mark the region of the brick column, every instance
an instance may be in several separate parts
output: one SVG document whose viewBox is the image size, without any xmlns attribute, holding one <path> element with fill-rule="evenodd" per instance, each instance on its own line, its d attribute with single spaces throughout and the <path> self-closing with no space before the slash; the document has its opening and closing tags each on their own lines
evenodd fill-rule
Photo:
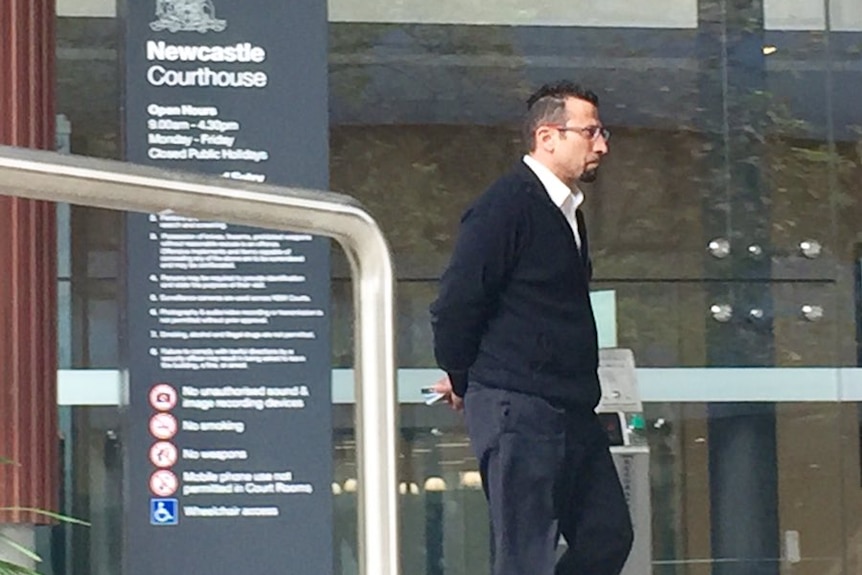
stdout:
<svg viewBox="0 0 862 575">
<path fill-rule="evenodd" d="M 56 509 L 59 489 L 59 463 L 57 417 L 56 265 L 56 228 L 54 204 L 0 197 L 0 456 L 14 461 L 16 465 L 0 465 L 0 507 L 33 507 Z M 54 61 L 55 0 L 0 0 L 0 144 L 53 150 L 55 144 Z M 45 519 L 26 512 L 0 512 L 0 523 L 46 523 Z"/>
</svg>

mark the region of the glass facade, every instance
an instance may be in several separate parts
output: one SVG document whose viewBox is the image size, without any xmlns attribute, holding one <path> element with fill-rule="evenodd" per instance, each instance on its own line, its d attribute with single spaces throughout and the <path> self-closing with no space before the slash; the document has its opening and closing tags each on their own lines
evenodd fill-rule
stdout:
<svg viewBox="0 0 862 575">
<path fill-rule="evenodd" d="M 632 350 L 641 369 L 651 464 L 654 575 L 747 574 L 862 574 L 862 480 L 860 474 L 862 377 L 858 373 L 862 335 L 862 105 L 862 7 L 857 0 L 691 0 L 459 3 L 330 0 L 330 178 L 332 189 L 357 197 L 380 222 L 394 253 L 398 283 L 398 367 L 434 370 L 428 312 L 464 206 L 521 155 L 517 125 L 526 95 L 543 82 L 568 77 L 599 93 L 603 121 L 614 133 L 600 179 L 584 189 L 597 290 L 612 293 L 615 343 Z M 488 530 L 484 502 L 460 417 L 440 408 L 403 403 L 401 410 L 401 467 L 404 573 L 450 575 L 488 572 Z M 118 572 L 121 465 L 118 409 L 112 407 L 61 407 L 66 436 L 66 510 L 93 521 L 92 529 L 65 528 L 51 552 L 56 575 L 111 575 Z M 122 216 L 115 212 L 73 207 L 68 214 L 68 257 L 60 292 L 68 318 L 62 343 L 64 367 L 114 369 L 118 366 L 119 268 Z M 70 149 L 73 154 L 120 158 L 119 21 L 74 7 L 99 3 L 67 0 L 57 24 L 58 111 L 71 121 Z M 336 574 L 356 573 L 354 426 L 350 404 L 337 404 L 335 410 Z M 333 259 L 333 368 L 352 367 L 352 299 L 347 266 L 338 252 Z"/>
</svg>

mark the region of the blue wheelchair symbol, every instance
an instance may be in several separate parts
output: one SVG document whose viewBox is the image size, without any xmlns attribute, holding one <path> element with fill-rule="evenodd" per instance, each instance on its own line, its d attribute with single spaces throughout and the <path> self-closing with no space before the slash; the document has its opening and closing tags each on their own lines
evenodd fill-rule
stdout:
<svg viewBox="0 0 862 575">
<path fill-rule="evenodd" d="M 150 521 L 152 525 L 164 526 L 165 525 L 177 525 L 179 520 L 178 511 L 178 499 L 151 499 L 150 512 Z"/>
</svg>

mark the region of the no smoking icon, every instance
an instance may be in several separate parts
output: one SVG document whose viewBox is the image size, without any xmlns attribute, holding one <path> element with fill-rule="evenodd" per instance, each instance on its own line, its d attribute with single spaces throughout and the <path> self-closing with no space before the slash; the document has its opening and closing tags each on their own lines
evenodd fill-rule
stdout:
<svg viewBox="0 0 862 575">
<path fill-rule="evenodd" d="M 150 489 L 153 494 L 159 497 L 167 497 L 174 494 L 178 490 L 179 482 L 177 477 L 173 472 L 166 470 L 156 470 L 151 476 L 149 483 Z"/>
<path fill-rule="evenodd" d="M 178 423 L 175 417 L 167 413 L 159 413 L 152 416 L 150 420 L 149 427 L 150 432 L 155 438 L 164 440 L 172 438 L 177 432 Z"/>
<path fill-rule="evenodd" d="M 178 397 L 177 391 L 170 385 L 161 382 L 160 384 L 154 385 L 150 391 L 149 400 L 152 407 L 158 411 L 168 411 L 172 409 L 176 406 Z"/>
<path fill-rule="evenodd" d="M 177 462 L 178 456 L 178 451 L 176 446 L 170 442 L 162 441 L 154 444 L 150 450 L 149 455 L 151 463 L 157 467 L 164 468 L 171 467 Z"/>
</svg>

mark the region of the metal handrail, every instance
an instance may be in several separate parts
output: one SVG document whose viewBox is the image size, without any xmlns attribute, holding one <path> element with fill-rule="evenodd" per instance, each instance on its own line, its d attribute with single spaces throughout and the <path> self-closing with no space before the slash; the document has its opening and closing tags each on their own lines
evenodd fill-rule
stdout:
<svg viewBox="0 0 862 575">
<path fill-rule="evenodd" d="M 397 397 L 395 379 L 393 266 L 389 248 L 377 224 L 356 200 L 339 194 L 267 185 L 255 185 L 208 176 L 175 172 L 108 160 L 101 160 L 0 146 L 0 195 L 67 203 L 124 211 L 155 213 L 169 210 L 179 215 L 265 228 L 327 236 L 339 242 L 349 259 L 354 280 L 358 491 L 358 539 L 359 573 L 366 575 L 400 575 L 396 470 Z"/>
</svg>

